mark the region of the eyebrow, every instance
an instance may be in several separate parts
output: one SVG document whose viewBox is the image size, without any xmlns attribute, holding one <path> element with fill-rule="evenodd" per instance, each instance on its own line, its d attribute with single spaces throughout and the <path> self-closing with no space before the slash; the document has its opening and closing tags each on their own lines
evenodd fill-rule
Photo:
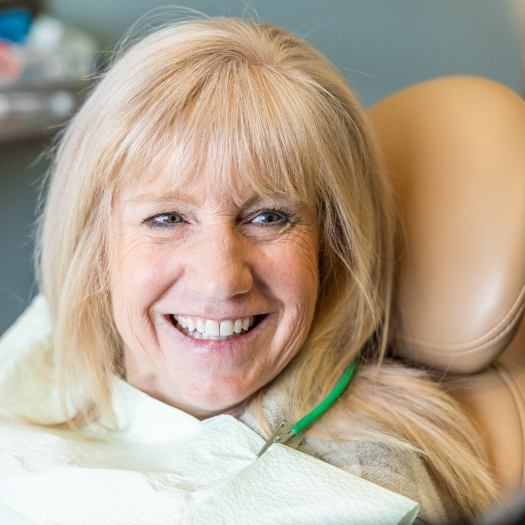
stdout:
<svg viewBox="0 0 525 525">
<path fill-rule="evenodd" d="M 155 204 L 153 205 L 165 204 L 173 202 L 183 203 L 195 206 L 199 205 L 198 200 L 193 196 L 177 190 L 159 194 L 159 192 L 143 192 L 129 197 L 125 200 L 125 204 Z M 235 208 L 242 209 L 248 207 L 258 202 L 263 202 L 266 200 L 256 193 L 253 193 L 240 203 L 235 203 Z"/>
<path fill-rule="evenodd" d="M 160 204 L 173 201 L 183 202 L 189 204 L 196 205 L 198 204 L 195 198 L 180 191 L 170 191 L 168 192 L 159 194 L 159 192 L 144 192 L 128 197 L 125 201 L 126 204 Z"/>
</svg>

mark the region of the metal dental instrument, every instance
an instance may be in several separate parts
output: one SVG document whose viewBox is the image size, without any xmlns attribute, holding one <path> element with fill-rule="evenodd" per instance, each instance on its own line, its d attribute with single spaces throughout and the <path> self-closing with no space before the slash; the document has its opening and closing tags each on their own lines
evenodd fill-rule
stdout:
<svg viewBox="0 0 525 525">
<path fill-rule="evenodd" d="M 288 430 L 283 430 L 286 426 L 286 420 L 281 421 L 273 433 L 259 452 L 256 457 L 258 458 L 274 443 L 284 443 L 308 427 L 324 413 L 339 397 L 351 381 L 355 371 L 357 361 L 353 361 L 345 371 L 330 393 L 313 410 L 298 421 Z"/>
</svg>

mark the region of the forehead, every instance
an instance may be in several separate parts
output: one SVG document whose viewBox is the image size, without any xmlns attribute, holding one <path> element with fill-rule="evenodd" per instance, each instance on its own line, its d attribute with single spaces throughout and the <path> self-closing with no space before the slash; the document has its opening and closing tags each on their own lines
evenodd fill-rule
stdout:
<svg viewBox="0 0 525 525">
<path fill-rule="evenodd" d="M 233 181 L 225 181 L 220 178 L 214 178 L 201 174 L 182 179 L 175 177 L 169 178 L 165 176 L 149 177 L 124 186 L 118 194 L 119 201 L 123 204 L 128 206 L 155 205 L 160 207 L 174 203 L 180 204 L 194 208 L 210 207 L 234 210 L 241 210 L 268 201 L 280 203 L 285 203 L 294 207 L 310 207 L 305 203 L 283 192 L 270 192 L 268 187 L 262 189 L 251 183 L 252 181 L 238 177 Z"/>
</svg>

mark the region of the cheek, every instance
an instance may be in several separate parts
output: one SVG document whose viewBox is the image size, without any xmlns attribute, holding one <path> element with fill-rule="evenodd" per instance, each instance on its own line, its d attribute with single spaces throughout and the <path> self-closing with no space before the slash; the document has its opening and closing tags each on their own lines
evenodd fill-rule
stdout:
<svg viewBox="0 0 525 525">
<path fill-rule="evenodd" d="M 172 257 L 168 257 L 166 246 L 149 240 L 135 239 L 128 236 L 118 239 L 112 254 L 111 262 L 110 287 L 113 304 L 114 315 L 117 326 L 121 332 L 136 333 L 150 327 L 150 321 L 149 310 L 152 305 L 172 283 L 177 270 L 174 266 L 175 261 Z"/>
<path fill-rule="evenodd" d="M 295 315 L 311 317 L 317 298 L 319 277 L 318 272 L 318 253 L 316 236 L 308 233 L 299 233 L 293 235 L 284 242 L 279 243 L 264 250 L 258 264 L 257 273 L 270 289 L 275 296 L 279 298 L 288 312 L 296 311 Z"/>
</svg>

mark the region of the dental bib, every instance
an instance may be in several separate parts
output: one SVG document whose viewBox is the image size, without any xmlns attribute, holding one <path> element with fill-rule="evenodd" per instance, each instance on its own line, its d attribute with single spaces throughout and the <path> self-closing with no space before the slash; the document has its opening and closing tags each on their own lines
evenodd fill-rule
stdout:
<svg viewBox="0 0 525 525">
<path fill-rule="evenodd" d="M 40 381 L 34 362 L 40 359 L 45 348 L 49 348 L 50 326 L 45 300 L 39 296 L 0 341 L 0 500 L 0 524 L 67 525 L 93 525 L 236 524 L 329 525 L 344 524 L 411 525 L 420 509 L 417 503 L 289 447 L 274 443 L 258 460 L 255 456 L 264 444 L 263 439 L 234 417 L 223 415 L 201 421 L 151 397 L 115 377 L 111 401 L 118 420 L 118 432 L 104 432 L 94 425 L 85 429 L 86 437 L 72 431 L 38 426 L 12 416 L 16 411 L 30 417 L 32 406 L 38 406 L 34 417 L 41 417 L 43 411 L 57 415 L 61 411 L 56 393 Z"/>
</svg>

